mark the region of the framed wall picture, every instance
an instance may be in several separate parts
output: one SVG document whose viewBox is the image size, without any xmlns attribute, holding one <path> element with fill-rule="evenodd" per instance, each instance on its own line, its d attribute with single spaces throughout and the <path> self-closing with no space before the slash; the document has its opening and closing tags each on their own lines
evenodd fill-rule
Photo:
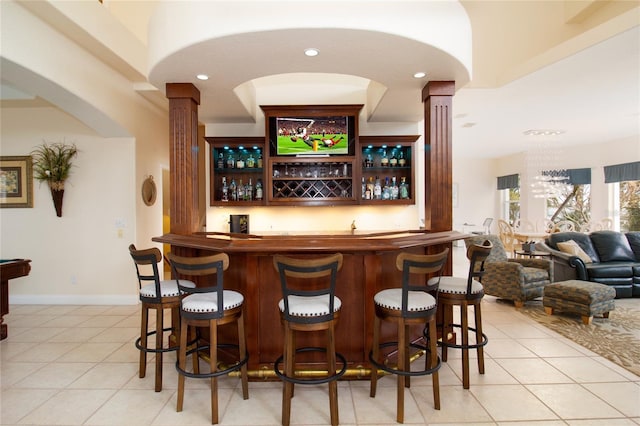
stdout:
<svg viewBox="0 0 640 426">
<path fill-rule="evenodd" d="M 0 156 L 0 208 L 33 208 L 33 181 L 32 156 Z"/>
</svg>

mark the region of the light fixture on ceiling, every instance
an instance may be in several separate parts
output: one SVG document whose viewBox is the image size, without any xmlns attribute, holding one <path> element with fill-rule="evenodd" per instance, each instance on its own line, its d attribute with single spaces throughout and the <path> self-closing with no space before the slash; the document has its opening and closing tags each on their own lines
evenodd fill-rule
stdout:
<svg viewBox="0 0 640 426">
<path fill-rule="evenodd" d="M 198 74 L 196 77 L 197 79 L 202 80 L 204 81 L 209 79 L 209 76 L 205 74 Z"/>
<path fill-rule="evenodd" d="M 525 131 L 524 130 L 523 134 L 529 136 L 556 136 L 565 133 L 565 131 L 564 130 L 542 129 L 530 129 Z"/>
<path fill-rule="evenodd" d="M 412 76 L 417 79 L 422 78 L 426 76 L 426 73 L 424 72 L 417 72 Z"/>
<path fill-rule="evenodd" d="M 528 144 L 525 156 L 526 172 L 525 177 L 525 186 L 530 187 L 530 192 L 534 198 L 546 198 L 553 197 L 566 190 L 566 171 L 561 167 L 560 160 L 563 156 L 562 147 L 558 146 L 558 142 L 554 136 L 564 133 L 564 131 L 558 130 L 531 130 L 523 133 L 526 135 L 535 136 Z"/>
<path fill-rule="evenodd" d="M 316 56 L 319 54 L 319 50 L 315 48 L 308 48 L 304 50 L 304 54 L 307 56 L 312 57 Z"/>
</svg>

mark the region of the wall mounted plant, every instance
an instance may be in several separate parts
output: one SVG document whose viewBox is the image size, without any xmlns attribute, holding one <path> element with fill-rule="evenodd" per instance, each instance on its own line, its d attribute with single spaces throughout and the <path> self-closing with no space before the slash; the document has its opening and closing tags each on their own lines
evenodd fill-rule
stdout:
<svg viewBox="0 0 640 426">
<path fill-rule="evenodd" d="M 34 178 L 41 182 L 46 182 L 50 189 L 58 218 L 62 216 L 62 203 L 65 186 L 65 182 L 70 175 L 73 164 L 73 159 L 77 156 L 78 152 L 75 144 L 59 143 L 44 143 L 32 151 Z"/>
</svg>

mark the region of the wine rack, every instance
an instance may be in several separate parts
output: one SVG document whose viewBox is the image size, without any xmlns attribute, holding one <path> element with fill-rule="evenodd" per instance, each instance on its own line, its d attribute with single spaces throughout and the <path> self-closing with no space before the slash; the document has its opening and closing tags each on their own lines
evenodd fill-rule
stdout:
<svg viewBox="0 0 640 426">
<path fill-rule="evenodd" d="M 270 160 L 271 181 L 269 201 L 275 203 L 291 203 L 310 202 L 310 204 L 355 203 L 356 200 L 353 185 L 354 178 L 353 157 L 347 159 L 335 159 L 297 158 L 287 159 L 279 158 Z"/>
</svg>

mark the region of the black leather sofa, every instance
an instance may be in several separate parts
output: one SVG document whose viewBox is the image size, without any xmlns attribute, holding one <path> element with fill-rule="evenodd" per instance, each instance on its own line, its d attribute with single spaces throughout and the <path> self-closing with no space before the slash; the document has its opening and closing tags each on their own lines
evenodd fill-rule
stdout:
<svg viewBox="0 0 640 426">
<path fill-rule="evenodd" d="M 616 291 L 616 298 L 640 297 L 640 232 L 634 232 L 624 233 L 612 231 L 597 231 L 590 234 L 575 232 L 561 232 L 550 234 L 543 243 L 536 244 L 536 249 L 548 251 L 552 254 L 554 262 L 554 282 L 573 279 L 596 282 L 614 287 Z M 559 250 L 558 243 L 564 243 L 572 240 L 579 246 L 588 258 L 584 260 L 577 256 Z"/>
</svg>

